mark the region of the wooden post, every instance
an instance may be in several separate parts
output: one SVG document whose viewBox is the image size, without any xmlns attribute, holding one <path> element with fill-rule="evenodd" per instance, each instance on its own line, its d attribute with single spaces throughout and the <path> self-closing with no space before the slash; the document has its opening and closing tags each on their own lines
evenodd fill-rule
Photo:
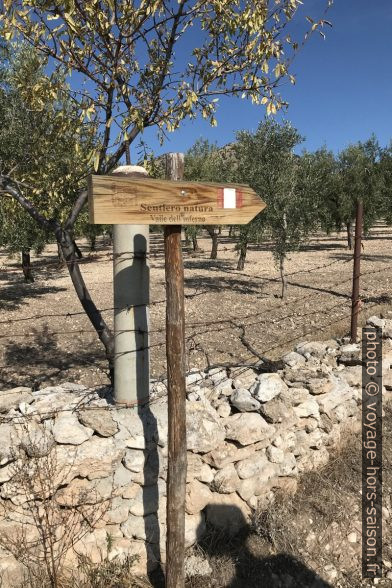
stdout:
<svg viewBox="0 0 392 588">
<path fill-rule="evenodd" d="M 354 253 L 353 274 L 352 301 L 351 324 L 351 343 L 357 343 L 357 333 L 358 317 L 360 309 L 360 301 L 359 297 L 360 285 L 360 272 L 361 250 L 362 239 L 363 219 L 363 203 L 361 199 L 358 199 L 357 203 L 356 214 L 355 239 Z"/>
<path fill-rule="evenodd" d="M 167 303 L 166 310 L 166 344 L 168 387 L 168 464 L 167 487 L 167 534 L 166 557 L 166 588 L 184 588 L 185 582 L 184 564 L 185 548 L 185 511 L 187 462 L 186 431 L 185 343 L 184 280 L 184 273 L 181 244 L 181 225 L 165 226 L 165 270 Z M 171 153 L 166 156 L 166 172 L 168 179 L 181 180 L 183 175 L 183 154 Z"/>
<path fill-rule="evenodd" d="M 113 228 L 113 239 L 114 305 L 114 336 L 115 340 L 114 375 L 114 397 L 116 402 L 129 405 L 135 405 L 148 399 L 149 393 L 148 305 L 149 301 L 149 268 L 148 261 L 149 239 L 149 225 L 139 225 L 115 224 Z M 121 166 L 112 173 L 118 176 L 124 176 L 135 179 L 149 175 L 144 168 L 137 166 Z"/>
</svg>

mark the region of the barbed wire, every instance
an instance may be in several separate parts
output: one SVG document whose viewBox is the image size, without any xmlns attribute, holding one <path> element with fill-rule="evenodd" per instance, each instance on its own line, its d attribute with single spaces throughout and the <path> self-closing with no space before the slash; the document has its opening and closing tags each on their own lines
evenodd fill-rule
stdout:
<svg viewBox="0 0 392 588">
<path fill-rule="evenodd" d="M 188 343 L 200 335 L 213 332 L 217 333 L 227 329 L 227 328 L 240 330 L 247 327 L 261 324 L 260 321 L 246 324 L 239 324 L 232 321 L 230 325 L 213 331 L 207 330 L 200 333 L 193 333 L 187 336 L 185 340 Z M 303 337 L 310 333 L 315 332 L 323 327 L 316 326 L 314 330 L 296 335 L 291 339 L 287 340 L 286 338 L 280 340 L 273 346 L 262 351 L 264 354 L 281 347 L 287 343 L 298 340 L 298 338 Z M 165 346 L 166 342 L 164 339 L 164 341 L 156 342 L 149 345 L 136 348 L 136 349 L 115 354 L 115 358 L 121 357 L 128 354 L 135 353 Z M 337 303 L 322 310 L 312 310 L 305 314 L 299 317 L 302 319 L 317 313 L 326 314 L 337 308 L 342 308 L 341 303 Z M 86 363 L 95 367 L 107 374 L 104 369 L 99 368 L 96 363 L 86 360 Z M 275 324 L 284 321 L 292 315 L 290 315 L 276 319 Z M 8 363 L 3 369 L 7 368 L 13 365 L 19 365 L 19 361 L 12 364 Z M 340 317 L 333 320 L 331 324 L 341 321 L 344 317 Z M 84 362 L 84 358 L 76 356 L 75 361 L 79 361 Z M 244 342 L 239 335 L 239 339 L 244 346 Z M 375 303 L 368 308 L 371 308 L 379 304 Z M 268 321 L 261 321 L 263 324 L 268 323 Z M 64 352 L 69 355 L 73 355 L 68 352 Z M 218 363 L 215 367 L 219 367 Z M 205 351 L 202 352 L 206 355 Z"/>
<path fill-rule="evenodd" d="M 266 314 L 275 312 L 283 306 L 289 307 L 298 302 L 303 304 L 323 294 L 328 294 L 344 296 L 349 300 L 351 295 L 343 293 L 335 293 L 321 290 L 305 296 L 299 296 L 283 301 L 280 305 L 274 304 L 263 308 L 256 312 L 249 313 L 240 317 L 230 317 L 208 321 L 197 321 L 186 325 L 187 330 L 203 327 L 212 327 L 199 332 L 194 332 L 186 336 L 186 343 L 195 342 L 196 351 L 202 351 L 207 362 L 207 366 L 204 371 L 215 368 L 240 370 L 239 374 L 248 369 L 258 369 L 261 356 L 264 360 L 271 361 L 263 355 L 285 346 L 301 338 L 324 329 L 344 319 L 340 316 L 329 323 L 318 325 L 312 330 L 297 334 L 291 339 L 281 339 L 271 346 L 259 351 L 245 339 L 245 332 L 241 335 L 241 329 L 262 324 L 270 324 L 272 320 L 264 318 Z M 252 356 L 259 359 L 255 362 L 249 363 L 239 360 L 214 364 L 207 358 L 208 354 L 200 348 L 201 344 L 194 341 L 203 334 L 218 333 L 230 330 L 240 329 L 239 340 Z M 38 342 L 45 338 L 61 336 L 74 337 L 85 333 L 96 334 L 95 329 L 82 329 L 75 329 L 26 333 L 15 333 L 8 335 L 0 335 L 0 339 L 25 338 L 36 337 Z M 86 316 L 85 310 L 74 312 L 41 314 L 13 319 L 7 319 L 0 321 L 2 325 L 53 318 L 63 318 L 68 319 L 78 316 Z M 315 314 L 326 314 L 339 307 L 347 308 L 340 302 L 325 309 L 313 309 L 306 313 L 290 312 L 273 320 L 273 324 L 279 324 L 286 320 L 303 319 Z M 299 270 L 286 274 L 286 278 L 300 274 L 312 274 L 317 271 L 326 269 L 337 264 L 345 264 L 353 260 L 351 255 L 349 259 L 340 259 L 310 268 Z M 75 364 L 79 362 L 93 366 L 107 376 L 107 371 L 98 365 L 97 361 L 105 361 L 104 357 L 94 361 L 90 361 L 75 354 L 62 350 L 62 354 L 74 360 Z M 158 341 L 128 352 L 133 353 L 165 346 L 165 341 Z M 391 268 L 392 264 L 384 264 L 383 267 L 362 272 L 360 276 L 364 277 L 377 274 Z M 97 313 L 128 309 L 147 306 L 143 304 L 139 304 L 120 308 L 115 306 L 96 310 Z M 341 286 L 353 279 L 351 275 L 347 278 L 327 285 L 329 289 Z M 186 298 L 207 294 L 209 290 L 197 290 L 186 294 Z M 120 333 L 131 332 L 141 334 L 147 334 L 147 330 L 135 329 L 125 329 Z M 165 327 L 149 330 L 150 335 L 165 332 Z M 14 365 L 20 366 L 20 362 L 8 363 L 0 369 L 4 370 Z M 164 304 L 166 300 L 151 301 L 150 306 Z M 294 282 L 288 282 L 295 287 L 313 287 Z M 365 307 L 369 309 L 379 305 L 379 301 Z M 159 377 L 164 382 L 165 374 Z M 258 319 L 249 323 L 245 322 L 253 319 Z M 234 275 L 238 275 L 237 271 L 233 270 Z M 189 354 L 193 349 L 188 349 Z M 298 327 L 294 323 L 293 328 Z"/>
<path fill-rule="evenodd" d="M 0 324 L 8 324 L 20 322 L 25 322 L 31 320 L 39 320 L 49 318 L 65 318 L 67 319 L 76 316 L 84 316 L 87 318 L 86 312 L 82 309 L 81 311 L 61 313 L 54 313 L 34 315 L 29 317 L 13 318 L 9 318 L 0 321 Z M 113 306 L 102 309 L 98 309 L 91 311 L 92 315 L 100 314 L 111 311 L 122 311 L 124 310 L 129 311 L 133 308 L 157 306 L 158 305 L 166 303 L 166 298 L 161 300 L 153 301 L 141 304 L 127 305 L 120 307 Z M 207 292 L 200 292 L 197 290 L 193 293 L 185 293 L 184 297 L 187 299 L 195 297 L 203 294 Z M 97 285 L 101 285 L 105 282 L 101 282 Z"/>
<path fill-rule="evenodd" d="M 248 318 L 253 318 L 278 309 L 276 305 L 272 305 L 263 309 L 256 313 L 252 313 L 241 317 L 230 317 L 222 319 L 215 319 L 212 321 L 205 321 L 190 323 L 186 325 L 187 329 L 202 326 L 209 326 L 229 323 L 234 320 L 244 320 Z M 46 318 L 59 317 L 68 318 L 75 316 L 86 316 L 85 311 L 80 311 L 73 313 L 57 313 L 45 315 L 36 315 L 32 317 L 25 317 L 17 319 L 7 319 L 0 322 L 0 324 L 12 324 L 18 322 Z M 79 329 L 60 331 L 45 331 L 44 335 L 49 336 L 71 335 L 88 333 L 92 334 L 96 333 L 96 329 L 89 329 L 81 328 Z M 123 307 L 111 307 L 94 311 L 96 313 L 106 312 L 110 310 L 130 310 L 134 308 L 152 306 L 165 303 L 165 299 L 147 304 L 132 305 Z M 164 332 L 166 328 L 162 327 L 157 329 L 144 330 L 140 329 L 128 329 L 121 331 L 121 333 L 128 332 L 151 334 Z M 285 306 L 293 304 L 298 301 L 305 301 L 324 292 L 315 292 L 306 297 L 300 296 L 284 303 Z M 13 333 L 9 335 L 0 335 L 0 339 L 16 337 L 35 337 L 40 335 L 37 333 Z M 360 277 L 377 274 L 389 268 L 392 268 L 392 264 L 388 264 L 380 268 L 360 273 Z M 329 288 L 336 287 L 351 281 L 352 277 L 350 276 L 343 280 L 340 279 L 328 286 Z M 187 294 L 186 297 L 192 297 L 198 295 L 197 290 L 195 293 Z M 289 318 L 295 315 L 290 314 L 284 318 Z M 302 285 L 290 282 L 290 285 Z M 299 315 L 300 318 L 306 315 Z M 347 298 L 351 297 L 347 294 Z"/>
<path fill-rule="evenodd" d="M 167 396 L 167 391 L 148 398 L 138 399 L 134 402 L 124 403 L 115 402 L 109 397 L 112 403 L 105 404 L 107 406 L 85 404 L 87 399 L 96 400 L 93 396 L 94 392 L 98 390 L 108 390 L 109 387 L 101 384 L 95 386 L 91 386 L 86 389 L 86 394 L 83 396 L 84 391 L 76 390 L 82 397 L 76 404 L 67 408 L 59 408 L 57 407 L 47 411 L 32 411 L 28 413 L 17 415 L 13 414 L 4 416 L 0 414 L 0 423 L 8 423 L 14 421 L 19 421 L 19 425 L 25 418 L 29 419 L 38 416 L 42 418 L 49 418 L 65 412 L 91 411 L 98 410 L 116 411 L 125 408 L 138 408 L 145 411 L 148 407 L 157 403 Z M 192 382 L 192 387 L 208 378 L 208 373 L 214 369 L 235 369 L 239 365 L 235 363 L 227 364 L 210 365 L 205 368 L 200 370 L 200 377 Z M 249 369 L 259 371 L 263 371 L 259 360 L 261 355 L 269 352 L 281 346 L 281 344 L 278 344 L 265 349 L 261 352 L 257 352 L 258 361 L 241 366 L 241 370 L 236 374 L 236 378 L 239 377 Z M 227 371 L 213 386 L 207 388 L 209 393 L 216 391 L 219 387 L 227 378 Z M 326 323 L 317 326 L 317 331 L 324 329 L 333 325 L 342 319 L 338 318 Z M 316 330 L 313 329 L 302 334 L 303 337 L 313 334 Z M 296 341 L 299 337 L 295 337 L 284 341 L 288 344 Z M 1 396 L 12 395 L 13 391 L 2 392 Z M 153 384 L 167 379 L 155 378 Z M 369 308 L 379 306 L 375 302 Z M 34 394 L 39 398 L 39 390 Z M 251 351 L 251 355 L 255 355 L 254 351 Z M 61 384 L 55 386 L 61 388 Z"/>
<path fill-rule="evenodd" d="M 98 263 L 107 263 L 121 258 L 122 261 L 127 261 L 135 259 L 147 259 L 151 258 L 155 259 L 164 253 L 163 248 L 161 252 L 135 253 L 121 253 L 117 254 L 109 253 L 103 253 L 102 258 L 98 258 L 99 252 L 92 252 L 85 257 L 75 259 L 71 261 L 62 260 L 54 261 L 45 261 L 42 268 L 32 264 L 31 269 L 35 271 L 41 271 L 53 266 L 60 269 L 69 265 L 88 265 Z M 340 259 L 307 269 L 297 270 L 286 274 L 287 277 L 303 273 L 310 273 L 317 270 L 327 268 L 338 263 L 346 263 L 352 261 L 353 256 L 351 253 L 348 259 Z M 1 266 L 0 270 L 6 274 L 11 273 L 22 273 L 22 264 L 18 267 Z M 255 277 L 246 273 L 232 268 L 236 275 L 241 275 L 249 277 Z M 221 261 L 227 260 L 215 260 L 208 258 L 200 258 L 206 263 L 212 262 L 211 264 Z"/>
</svg>

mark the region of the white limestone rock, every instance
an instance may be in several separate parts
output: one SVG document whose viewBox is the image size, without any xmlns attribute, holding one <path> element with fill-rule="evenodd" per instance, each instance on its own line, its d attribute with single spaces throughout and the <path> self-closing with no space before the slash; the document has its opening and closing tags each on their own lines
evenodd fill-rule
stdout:
<svg viewBox="0 0 392 588">
<path fill-rule="evenodd" d="M 257 453 L 250 457 L 236 463 L 235 467 L 239 477 L 242 479 L 245 479 L 253 477 L 257 475 L 264 479 L 266 478 L 269 479 L 269 472 L 272 470 L 269 467 L 269 461 L 266 455 L 266 451 L 258 451 Z"/>
<path fill-rule="evenodd" d="M 123 447 L 119 447 L 112 438 L 102 438 L 94 436 L 79 446 L 65 445 L 60 445 L 56 447 L 56 459 L 59 479 L 69 481 L 76 477 L 86 477 L 90 480 L 110 476 L 116 468 L 124 455 L 125 451 Z"/>
<path fill-rule="evenodd" d="M 76 414 L 69 412 L 62 412 L 57 415 L 53 427 L 52 431 L 55 441 L 60 444 L 75 445 L 80 445 L 91 438 L 94 432 L 92 428 L 84 427 L 78 420 Z"/>
<path fill-rule="evenodd" d="M 366 324 L 371 326 L 377 328 L 383 329 L 384 328 L 386 324 L 386 320 L 375 315 L 373 316 L 368 318 L 366 322 Z"/>
<path fill-rule="evenodd" d="M 304 365 L 306 361 L 305 357 L 301 354 L 293 351 L 286 354 L 282 357 L 282 360 L 284 364 L 290 367 L 294 367 L 300 365 Z"/>
<path fill-rule="evenodd" d="M 275 428 L 267 423 L 261 415 L 253 412 L 251 413 L 239 413 L 232 415 L 225 420 L 226 438 L 237 442 L 244 446 L 252 444 L 265 439 L 271 438 L 275 432 Z"/>
<path fill-rule="evenodd" d="M 220 418 L 209 403 L 193 402 L 187 402 L 187 446 L 188 450 L 198 453 L 206 453 L 216 448 L 225 438 L 225 429 Z"/>
<path fill-rule="evenodd" d="M 129 500 L 129 513 L 138 517 L 145 516 L 157 512 L 161 497 L 166 495 L 166 485 L 164 481 L 159 479 L 157 484 L 154 484 L 150 486 L 139 487 L 139 491 L 133 499 Z"/>
<path fill-rule="evenodd" d="M 229 494 L 235 492 L 238 488 L 240 483 L 240 479 L 234 464 L 229 464 L 217 472 L 214 478 L 213 483 L 214 488 L 217 492 L 225 494 Z"/>
<path fill-rule="evenodd" d="M 212 494 L 208 486 L 194 479 L 190 484 L 187 484 L 186 493 L 186 512 L 189 514 L 195 514 L 203 510 L 210 501 Z"/>
<path fill-rule="evenodd" d="M 113 411 L 113 418 L 118 427 L 118 431 L 114 436 L 115 439 L 122 442 L 125 446 L 134 449 L 145 449 L 157 441 L 157 427 L 156 420 L 150 413 L 144 412 L 139 414 L 132 410 L 124 408 Z"/>
<path fill-rule="evenodd" d="M 294 407 L 294 411 L 299 418 L 303 418 L 310 417 L 320 418 L 319 405 L 317 401 L 312 398 L 308 398 L 310 399 Z"/>
<path fill-rule="evenodd" d="M 8 390 L 0 391 L 0 413 L 6 413 L 12 409 L 16 409 L 22 403 L 32 404 L 34 398 L 31 393 L 32 392 L 31 388 L 20 386 Z"/>
<path fill-rule="evenodd" d="M 237 389 L 242 388 L 249 389 L 256 380 L 257 374 L 254 370 L 250 368 L 246 369 L 242 368 L 236 368 L 231 370 L 230 375 L 233 381 L 233 386 Z"/>
<path fill-rule="evenodd" d="M 261 405 L 259 401 L 255 399 L 247 389 L 243 388 L 240 388 L 233 391 L 231 395 L 230 400 L 233 406 L 242 412 L 248 412 L 257 411 Z"/>
<path fill-rule="evenodd" d="M 320 358 L 324 357 L 327 351 L 328 345 L 326 342 L 313 341 L 315 342 L 302 342 L 297 344 L 295 348 L 296 352 L 306 357 L 314 356 L 320 359 Z"/>
<path fill-rule="evenodd" d="M 246 459 L 261 450 L 266 448 L 270 443 L 269 438 L 255 444 L 238 448 L 237 445 L 231 442 L 224 442 L 211 452 L 203 456 L 203 460 L 214 468 L 221 469 L 227 465 L 233 463 Z"/>
<path fill-rule="evenodd" d="M 269 401 L 262 404 L 260 408 L 260 412 L 267 422 L 276 424 L 291 421 L 294 415 L 293 408 L 286 403 L 281 400 L 279 396 Z"/>
<path fill-rule="evenodd" d="M 85 426 L 93 430 L 102 437 L 112 437 L 118 430 L 118 424 L 113 419 L 110 410 L 102 408 L 83 409 L 78 414 L 79 421 Z"/>
<path fill-rule="evenodd" d="M 279 464 L 283 463 L 285 456 L 284 451 L 280 448 L 270 445 L 266 450 L 266 455 L 268 458 L 270 462 L 274 463 Z"/>
<path fill-rule="evenodd" d="M 274 373 L 268 374 L 262 374 L 258 377 L 256 382 L 250 390 L 251 394 L 260 402 L 266 402 L 278 396 L 279 394 L 287 392 L 287 385 L 281 378 L 278 374 Z"/>
</svg>

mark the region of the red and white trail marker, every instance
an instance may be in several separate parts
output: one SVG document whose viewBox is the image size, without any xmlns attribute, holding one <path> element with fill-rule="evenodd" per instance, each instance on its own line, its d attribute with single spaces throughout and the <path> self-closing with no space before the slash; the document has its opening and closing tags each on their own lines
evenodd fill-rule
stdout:
<svg viewBox="0 0 392 588">
<path fill-rule="evenodd" d="M 219 188 L 218 191 L 218 198 L 217 202 L 218 208 L 229 209 L 233 209 L 242 208 L 243 204 L 243 194 L 241 189 L 235 188 Z"/>
</svg>

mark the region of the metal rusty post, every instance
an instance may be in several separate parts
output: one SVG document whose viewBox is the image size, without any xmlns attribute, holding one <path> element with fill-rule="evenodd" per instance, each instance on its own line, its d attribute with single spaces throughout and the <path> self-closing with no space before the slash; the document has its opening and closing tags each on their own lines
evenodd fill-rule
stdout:
<svg viewBox="0 0 392 588">
<path fill-rule="evenodd" d="M 358 317 L 360 310 L 360 300 L 359 296 L 360 288 L 360 273 L 361 251 L 362 240 L 363 220 L 363 203 L 361 199 L 357 199 L 355 237 L 353 272 L 352 303 L 351 322 L 351 343 L 357 343 L 357 335 Z"/>
<path fill-rule="evenodd" d="M 184 564 L 185 548 L 185 509 L 187 464 L 186 429 L 185 346 L 184 276 L 181 242 L 181 225 L 165 226 L 164 240 L 165 248 L 166 309 L 166 346 L 168 385 L 168 464 L 167 487 L 167 533 L 166 556 L 166 588 L 184 588 L 185 582 Z M 182 153 L 171 153 L 166 156 L 166 175 L 169 180 L 180 180 L 183 176 L 184 159 Z"/>
</svg>

